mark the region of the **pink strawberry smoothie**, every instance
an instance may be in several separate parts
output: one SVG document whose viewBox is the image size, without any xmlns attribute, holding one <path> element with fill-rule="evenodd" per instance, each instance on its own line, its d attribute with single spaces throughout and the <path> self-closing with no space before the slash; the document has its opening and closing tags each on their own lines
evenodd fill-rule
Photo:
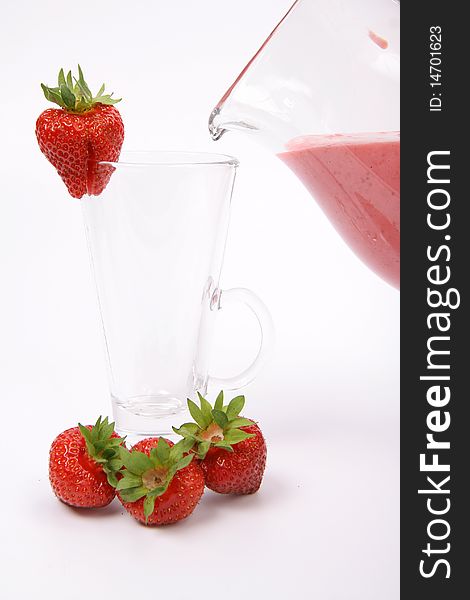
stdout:
<svg viewBox="0 0 470 600">
<path fill-rule="evenodd" d="M 336 229 L 354 252 L 372 269 L 394 287 L 399 288 L 400 242 L 400 132 L 333 135 L 310 135 L 296 138 L 288 143 L 287 150 L 279 156 L 301 180 L 321 207 Z"/>
</svg>

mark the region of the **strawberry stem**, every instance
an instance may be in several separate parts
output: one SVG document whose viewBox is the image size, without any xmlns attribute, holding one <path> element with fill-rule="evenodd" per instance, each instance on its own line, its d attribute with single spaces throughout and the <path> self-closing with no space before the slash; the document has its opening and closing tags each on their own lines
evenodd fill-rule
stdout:
<svg viewBox="0 0 470 600">
<path fill-rule="evenodd" d="M 173 427 L 173 431 L 184 439 L 193 444 L 191 449 L 196 453 L 198 458 L 203 460 L 211 447 L 223 448 L 229 452 L 233 452 L 233 445 L 254 436 L 240 428 L 252 426 L 254 422 L 238 415 L 243 409 L 245 402 L 244 396 L 238 396 L 232 399 L 228 404 L 224 406 L 224 395 L 222 390 L 217 397 L 214 407 L 198 392 L 200 404 L 199 408 L 192 400 L 188 399 L 188 409 L 195 422 L 184 423 L 178 428 Z"/>
<path fill-rule="evenodd" d="M 112 487 L 116 487 L 118 482 L 116 473 L 122 468 L 123 464 L 120 458 L 120 452 L 119 448 L 124 444 L 126 438 L 121 438 L 115 435 L 114 430 L 114 423 L 109 423 L 107 416 L 104 420 L 100 416 L 93 427 L 88 427 L 78 424 L 79 429 L 85 441 L 88 455 L 97 463 L 101 466 L 107 477 L 108 482 Z"/>
<path fill-rule="evenodd" d="M 105 84 L 102 85 L 97 95 L 94 97 L 88 85 L 85 80 L 80 65 L 78 65 L 78 78 L 74 77 L 70 70 L 65 77 L 64 70 L 61 68 L 58 75 L 57 87 L 49 87 L 41 82 L 41 87 L 47 100 L 58 105 L 69 112 L 80 113 L 90 110 L 97 104 L 114 105 L 122 100 L 112 98 L 113 94 L 105 94 Z"/>
</svg>

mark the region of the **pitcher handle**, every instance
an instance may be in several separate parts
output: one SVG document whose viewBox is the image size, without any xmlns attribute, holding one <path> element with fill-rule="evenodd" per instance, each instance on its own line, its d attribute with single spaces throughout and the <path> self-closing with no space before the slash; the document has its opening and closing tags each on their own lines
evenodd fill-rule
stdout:
<svg viewBox="0 0 470 600">
<path fill-rule="evenodd" d="M 258 352 L 251 364 L 239 374 L 231 377 L 222 378 L 211 376 L 209 378 L 209 385 L 217 389 L 234 390 L 241 388 L 252 382 L 265 362 L 273 347 L 274 341 L 274 327 L 272 318 L 266 306 L 263 302 L 255 293 L 248 289 L 244 288 L 232 288 L 227 290 L 217 290 L 212 297 L 211 306 L 212 309 L 223 309 L 228 305 L 241 302 L 250 309 L 255 316 L 258 322 L 260 331 L 260 342 Z"/>
</svg>

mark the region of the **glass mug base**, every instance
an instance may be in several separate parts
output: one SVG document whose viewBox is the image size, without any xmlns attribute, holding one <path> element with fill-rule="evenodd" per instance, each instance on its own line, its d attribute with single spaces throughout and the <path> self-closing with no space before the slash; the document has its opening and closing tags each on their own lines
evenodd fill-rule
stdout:
<svg viewBox="0 0 470 600">
<path fill-rule="evenodd" d="M 185 403 L 180 399 L 163 394 L 159 395 L 144 395 L 123 399 L 111 397 L 115 428 L 119 435 L 126 436 L 131 444 L 146 437 L 156 437 L 161 436 L 170 437 L 175 436 L 171 426 L 178 426 L 187 420 L 188 413 Z"/>
</svg>

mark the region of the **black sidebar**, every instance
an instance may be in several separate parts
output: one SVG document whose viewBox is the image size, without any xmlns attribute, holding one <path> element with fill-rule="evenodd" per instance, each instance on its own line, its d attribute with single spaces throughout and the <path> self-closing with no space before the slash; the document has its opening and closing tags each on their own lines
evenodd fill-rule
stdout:
<svg viewBox="0 0 470 600">
<path fill-rule="evenodd" d="M 405 600 L 459 600 L 470 595 L 470 554 L 468 548 L 470 497 L 463 490 L 470 487 L 470 342 L 469 282 L 470 276 L 470 195 L 466 181 L 470 179 L 470 84 L 470 27 L 465 3 L 429 0 L 425 2 L 401 2 L 401 9 L 401 199 L 401 492 L 401 598 Z"/>
</svg>

